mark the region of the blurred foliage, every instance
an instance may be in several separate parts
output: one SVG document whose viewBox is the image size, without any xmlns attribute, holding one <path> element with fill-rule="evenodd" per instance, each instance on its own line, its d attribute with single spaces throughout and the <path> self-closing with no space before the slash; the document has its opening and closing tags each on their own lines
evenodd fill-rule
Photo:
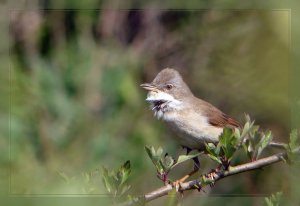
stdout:
<svg viewBox="0 0 300 206">
<path fill-rule="evenodd" d="M 105 186 L 107 191 L 113 195 L 114 197 L 121 196 L 122 196 L 127 193 L 130 188 L 130 186 L 125 184 L 128 179 L 129 176 L 131 171 L 130 166 L 130 161 L 126 161 L 117 171 L 113 171 L 115 170 L 109 172 L 104 166 L 102 169 L 102 174 L 103 182 Z"/>
<path fill-rule="evenodd" d="M 58 171 L 62 171 L 68 176 L 76 176 L 104 165 L 111 167 L 130 159 L 132 163 L 133 176 L 131 185 L 135 194 L 160 185 L 151 171 L 151 162 L 145 160 L 144 145 L 163 145 L 172 155 L 181 152 L 176 142 L 171 139 L 173 135 L 158 121 L 153 118 L 144 101 L 146 94 L 139 87 L 140 83 L 151 81 L 158 71 L 165 67 L 175 67 L 181 72 L 195 94 L 240 120 L 244 111 L 250 114 L 264 128 L 269 128 L 277 140 L 285 142 L 290 130 L 289 119 L 289 11 L 285 10 L 166 10 L 158 9 L 160 4 L 144 3 L 146 10 L 119 10 L 111 9 L 117 4 L 121 7 L 131 5 L 141 5 L 136 1 L 68 1 L 46 0 L 20 2 L 19 9 L 27 3 L 31 8 L 42 8 L 26 10 L 11 10 L 9 17 L 9 34 L 2 39 L 9 40 L 0 44 L 8 45 L 10 52 L 9 64 L 3 60 L 2 64 L 10 68 L 10 75 L 1 73 L 1 81 L 5 86 L 1 88 L 1 128 L 1 136 L 10 138 L 10 147 L 0 150 L 0 157 L 5 167 L 11 169 L 10 194 L 83 194 L 81 184 L 71 186 L 62 181 Z M 214 188 L 215 193 L 244 194 L 272 193 L 274 188 L 282 188 L 295 199 L 292 192 L 297 186 L 283 180 L 288 178 L 292 183 L 296 177 L 290 175 L 290 171 L 280 166 L 276 166 L 276 171 L 269 169 L 265 174 L 256 173 L 245 175 L 233 183 Z M 44 8 L 94 8 L 74 10 L 53 10 Z M 186 169 L 178 170 L 178 174 L 170 174 L 177 176 L 189 170 L 190 164 Z M 105 193 L 105 187 L 99 183 L 98 193 Z M 202 164 L 204 170 L 208 168 L 205 158 Z M 0 143 L 4 145 L 9 142 L 3 138 Z M 5 155 L 10 148 L 10 159 Z M 6 123 L 9 117 L 9 132 Z M 178 7 L 175 1 L 174 8 Z M 143 182 L 146 177 L 147 183 Z"/>
<path fill-rule="evenodd" d="M 267 206 L 279 206 L 280 200 L 282 196 L 282 192 L 278 192 L 274 194 L 272 194 L 269 198 L 265 198 L 265 202 Z"/>
<path fill-rule="evenodd" d="M 300 146 L 299 138 L 299 133 L 296 129 L 292 131 L 290 135 L 290 139 L 288 145 L 286 145 L 287 152 L 288 156 L 288 159 L 289 163 L 293 163 L 295 162 L 300 163 L 300 155 L 295 154 L 295 152 L 294 151 L 298 149 Z"/>
</svg>

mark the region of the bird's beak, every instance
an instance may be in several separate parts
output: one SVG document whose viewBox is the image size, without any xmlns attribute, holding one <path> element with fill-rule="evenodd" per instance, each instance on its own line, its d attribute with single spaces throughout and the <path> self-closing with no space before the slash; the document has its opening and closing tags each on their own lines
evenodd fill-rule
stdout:
<svg viewBox="0 0 300 206">
<path fill-rule="evenodd" d="M 157 87 L 151 83 L 146 83 L 139 85 L 146 90 L 151 91 L 157 90 Z"/>
</svg>

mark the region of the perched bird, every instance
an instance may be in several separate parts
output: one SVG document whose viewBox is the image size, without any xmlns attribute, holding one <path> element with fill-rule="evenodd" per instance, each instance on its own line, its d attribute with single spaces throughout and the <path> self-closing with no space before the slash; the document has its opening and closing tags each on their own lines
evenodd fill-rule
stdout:
<svg viewBox="0 0 300 206">
<path fill-rule="evenodd" d="M 232 128 L 232 129 L 240 127 L 240 123 L 227 115 L 211 104 L 193 95 L 193 94 L 182 78 L 178 71 L 170 68 L 167 68 L 160 71 L 151 83 L 140 84 L 141 87 L 149 91 L 146 99 L 150 104 L 155 116 L 159 119 L 161 119 L 175 132 L 177 140 L 183 147 L 187 148 L 187 154 L 192 150 L 197 150 L 201 151 L 205 150 L 205 143 L 218 143 L 220 134 L 222 133 L 224 128 Z M 190 173 L 176 182 L 182 182 L 191 175 L 199 170 L 200 164 L 197 157 L 192 160 L 194 160 L 194 170 Z M 268 145 L 284 149 L 285 143 L 272 142 Z"/>
<path fill-rule="evenodd" d="M 234 128 L 240 126 L 238 122 L 207 102 L 194 96 L 190 89 L 183 80 L 179 72 L 173 69 L 167 68 L 161 71 L 155 78 L 152 83 L 143 84 L 140 86 L 149 91 L 146 101 L 150 103 L 156 117 L 163 120 L 177 135 L 178 140 L 181 145 L 187 148 L 192 149 L 203 150 L 205 147 L 205 143 L 217 143 L 219 135 L 222 133 L 224 127 Z"/>
<path fill-rule="evenodd" d="M 193 94 L 182 78 L 178 71 L 170 68 L 166 68 L 159 72 L 153 81 L 150 83 L 141 84 L 141 87 L 149 91 L 146 99 L 150 104 L 155 115 L 158 119 L 162 119 L 175 133 L 177 139 L 181 145 L 187 149 L 187 153 L 195 149 L 201 151 L 205 149 L 205 143 L 216 143 L 219 141 L 219 137 L 225 127 L 232 128 L 239 127 L 240 125 L 236 120 L 230 117 L 211 104 L 193 95 Z M 200 165 L 198 158 L 194 158 L 195 165 L 194 166 L 194 171 L 180 181 L 182 182 L 189 176 L 198 170 Z"/>
</svg>

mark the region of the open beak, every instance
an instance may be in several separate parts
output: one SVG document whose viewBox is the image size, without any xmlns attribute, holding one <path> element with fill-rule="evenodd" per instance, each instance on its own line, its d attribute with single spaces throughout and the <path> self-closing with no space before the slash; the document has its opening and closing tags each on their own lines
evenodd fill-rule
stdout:
<svg viewBox="0 0 300 206">
<path fill-rule="evenodd" d="M 146 90 L 151 91 L 157 90 L 157 87 L 155 86 L 151 83 L 147 83 L 139 85 Z"/>
</svg>

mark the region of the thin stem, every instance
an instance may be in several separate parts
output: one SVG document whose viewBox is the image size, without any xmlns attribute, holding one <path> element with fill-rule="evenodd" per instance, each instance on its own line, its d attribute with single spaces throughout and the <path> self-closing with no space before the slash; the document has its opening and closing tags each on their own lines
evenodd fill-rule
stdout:
<svg viewBox="0 0 300 206">
<path fill-rule="evenodd" d="M 230 167 L 229 170 L 222 171 L 218 172 L 212 172 L 205 175 L 205 176 L 214 178 L 211 181 L 214 183 L 219 180 L 229 176 L 244 172 L 262 168 L 269 165 L 282 161 L 282 160 L 287 158 L 287 153 L 283 152 L 285 153 L 280 153 L 264 158 L 260 159 L 256 161 L 247 163 L 233 167 Z M 144 195 L 144 198 L 146 202 L 153 200 L 166 195 L 173 189 L 172 185 L 169 184 L 165 186 L 157 189 Z M 207 184 L 198 179 L 196 179 L 181 184 L 180 191 L 181 192 L 188 190 L 202 188 L 200 187 L 205 187 Z"/>
<path fill-rule="evenodd" d="M 189 190 L 202 188 L 206 186 L 211 183 L 214 183 L 221 179 L 234 175 L 245 172 L 250 171 L 257 169 L 263 168 L 264 167 L 278 162 L 283 161 L 288 158 L 288 156 L 286 152 L 281 152 L 283 153 L 278 153 L 255 161 L 232 167 L 231 167 L 227 170 L 216 172 L 211 172 L 204 175 L 202 176 L 207 177 L 207 181 L 203 181 L 201 178 L 182 183 L 179 192 L 181 192 Z M 138 200 L 148 202 L 154 200 L 158 198 L 166 195 L 170 192 L 172 191 L 173 187 L 171 184 L 168 184 L 164 186 L 146 194 L 139 198 Z M 131 202 L 126 202 L 120 205 L 131 205 L 135 203 L 134 201 L 129 201 Z M 300 150 L 300 148 L 296 148 L 293 152 L 298 153 Z"/>
</svg>

